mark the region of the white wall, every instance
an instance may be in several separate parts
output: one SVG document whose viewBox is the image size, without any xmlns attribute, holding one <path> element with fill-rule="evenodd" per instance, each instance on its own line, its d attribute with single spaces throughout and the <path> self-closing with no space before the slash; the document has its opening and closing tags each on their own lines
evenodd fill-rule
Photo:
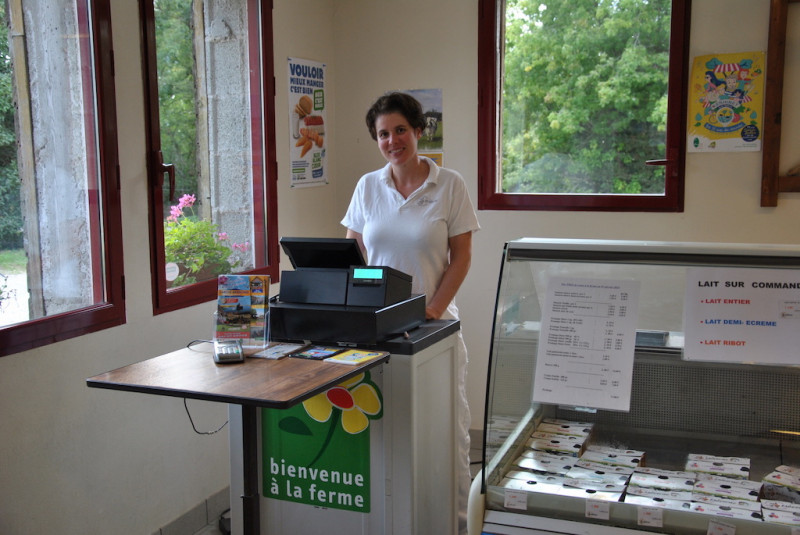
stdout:
<svg viewBox="0 0 800 535">
<path fill-rule="evenodd" d="M 227 435 L 200 436 L 193 433 L 180 399 L 86 388 L 84 378 L 179 348 L 190 340 L 209 336 L 211 304 L 153 317 L 151 306 L 142 88 L 137 1 L 112 0 L 118 103 L 128 321 L 126 325 L 0 359 L 0 533 L 149 534 L 228 484 Z M 474 202 L 477 194 L 477 1 L 274 0 L 275 35 L 279 218 L 281 236 L 343 236 L 340 221 L 358 176 L 384 164 L 364 125 L 363 115 L 373 99 L 388 89 L 442 88 L 444 101 L 446 165 L 459 170 L 466 178 Z M 469 386 L 474 427 L 481 427 L 492 310 L 503 242 L 521 236 L 569 237 L 696 241 L 796 243 L 800 194 L 781 194 L 776 208 L 759 208 L 761 153 L 751 154 L 690 154 L 687 159 L 686 210 L 678 214 L 631 214 L 555 212 L 478 212 L 483 229 L 476 235 L 473 267 L 458 297 L 470 357 Z M 288 187 L 288 123 L 285 61 L 289 55 L 328 63 L 329 185 L 295 190 Z M 765 49 L 769 0 L 694 0 L 691 55 Z M 783 171 L 800 161 L 800 147 L 795 142 L 800 110 L 787 88 L 784 99 Z M 800 86 L 800 9 L 791 6 L 787 50 L 788 88 Z M 217 428 L 228 417 L 225 406 L 195 401 L 189 405 L 199 429 Z"/>
</svg>

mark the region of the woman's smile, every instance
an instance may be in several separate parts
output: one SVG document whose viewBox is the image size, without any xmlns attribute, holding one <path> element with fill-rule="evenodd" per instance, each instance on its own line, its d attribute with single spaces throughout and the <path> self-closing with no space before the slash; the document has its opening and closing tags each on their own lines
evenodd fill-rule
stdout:
<svg viewBox="0 0 800 535">
<path fill-rule="evenodd" d="M 390 113 L 377 117 L 375 123 L 379 148 L 386 159 L 393 164 L 400 164 L 411 158 L 416 157 L 417 141 L 422 132 L 415 132 L 409 124 L 406 118 L 401 113 Z"/>
</svg>

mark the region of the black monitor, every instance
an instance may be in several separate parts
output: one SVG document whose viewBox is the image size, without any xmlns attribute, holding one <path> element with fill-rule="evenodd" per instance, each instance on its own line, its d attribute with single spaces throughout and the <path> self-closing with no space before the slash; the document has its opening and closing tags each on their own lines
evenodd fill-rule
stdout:
<svg viewBox="0 0 800 535">
<path fill-rule="evenodd" d="M 347 238 L 310 238 L 284 237 L 279 240 L 282 247 L 289 258 L 294 268 L 329 268 L 346 269 L 352 266 L 362 266 L 366 264 L 358 243 L 355 239 Z"/>
</svg>

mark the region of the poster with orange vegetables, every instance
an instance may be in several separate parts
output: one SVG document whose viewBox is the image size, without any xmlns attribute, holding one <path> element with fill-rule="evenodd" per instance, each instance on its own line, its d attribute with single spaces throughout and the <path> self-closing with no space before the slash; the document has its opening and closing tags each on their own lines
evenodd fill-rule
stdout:
<svg viewBox="0 0 800 535">
<path fill-rule="evenodd" d="M 689 87 L 687 152 L 726 152 L 757 151 L 761 150 L 765 67 L 765 56 L 763 52 L 745 52 L 743 53 L 715 54 L 696 57 L 693 63 Z"/>
<path fill-rule="evenodd" d="M 318 62 L 295 58 L 288 58 L 288 72 L 289 114 L 291 158 L 291 187 L 300 187 L 327 184 L 326 159 L 327 148 L 325 123 L 326 117 L 325 80 L 326 64 Z"/>
</svg>

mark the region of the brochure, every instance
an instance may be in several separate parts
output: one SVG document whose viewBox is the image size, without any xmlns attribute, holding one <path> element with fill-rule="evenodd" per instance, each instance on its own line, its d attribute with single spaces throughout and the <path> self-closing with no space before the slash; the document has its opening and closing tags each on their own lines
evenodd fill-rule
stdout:
<svg viewBox="0 0 800 535">
<path fill-rule="evenodd" d="M 325 362 L 329 362 L 341 364 L 354 365 L 360 364 L 388 355 L 388 353 L 383 351 L 371 351 L 354 349 L 350 349 L 339 353 L 331 357 L 325 359 Z"/>
<path fill-rule="evenodd" d="M 218 302 L 215 326 L 215 340 L 241 340 L 243 347 L 266 347 L 268 338 L 268 291 L 270 280 L 269 275 L 235 275 L 227 274 L 218 276 Z"/>
<path fill-rule="evenodd" d="M 290 354 L 291 357 L 308 359 L 313 360 L 322 360 L 335 355 L 343 351 L 343 348 L 313 345 L 301 350 Z"/>
<path fill-rule="evenodd" d="M 307 344 L 290 343 L 280 342 L 270 342 L 267 348 L 250 356 L 257 358 L 273 359 L 277 360 L 288 356 L 292 353 L 307 347 Z"/>
</svg>

